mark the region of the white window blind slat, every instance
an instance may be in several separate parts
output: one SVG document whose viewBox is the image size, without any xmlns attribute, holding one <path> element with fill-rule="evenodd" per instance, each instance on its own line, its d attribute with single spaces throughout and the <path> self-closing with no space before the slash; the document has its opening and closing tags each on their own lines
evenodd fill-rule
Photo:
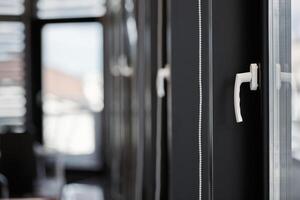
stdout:
<svg viewBox="0 0 300 200">
<path fill-rule="evenodd" d="M 0 132 L 6 131 L 8 129 L 15 132 L 23 131 L 25 128 L 26 102 L 25 78 L 24 55 L 25 44 L 24 25 L 20 22 L 0 22 Z M 0 7 L 2 1 L 0 0 Z"/>
<path fill-rule="evenodd" d="M 105 0 L 39 0 L 37 4 L 38 12 L 37 14 L 39 18 L 57 18 L 78 17 L 96 17 L 104 15 L 106 11 L 105 4 Z"/>
<path fill-rule="evenodd" d="M 24 13 L 24 0 L 0 0 L 0 15 L 20 15 Z"/>
</svg>

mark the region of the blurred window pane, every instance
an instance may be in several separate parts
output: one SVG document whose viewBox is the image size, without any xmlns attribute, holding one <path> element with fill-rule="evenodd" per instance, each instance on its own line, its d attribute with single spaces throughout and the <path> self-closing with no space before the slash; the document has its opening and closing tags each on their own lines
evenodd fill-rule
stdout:
<svg viewBox="0 0 300 200">
<path fill-rule="evenodd" d="M 297 0 L 293 0 L 291 1 L 292 5 L 292 45 L 291 44 L 292 50 L 292 105 L 292 148 L 293 158 L 297 159 L 299 162 L 300 160 L 300 109 L 299 105 L 300 101 L 300 12 L 300 2 Z M 296 178 L 298 178 L 297 182 L 299 182 L 300 180 L 300 175 Z M 300 196 L 300 191 L 297 193 L 299 198 Z"/>
<path fill-rule="evenodd" d="M 42 54 L 43 102 L 43 124 L 44 144 L 47 146 L 65 154 L 74 155 L 82 155 L 93 154 L 96 149 L 96 136 L 100 131 L 99 122 L 100 124 L 100 114 L 103 108 L 103 32 L 101 24 L 97 23 L 63 23 L 61 24 L 49 24 L 44 27 L 42 31 Z"/>
<path fill-rule="evenodd" d="M 0 15 L 20 15 L 24 13 L 24 0 L 0 0 Z"/>
<path fill-rule="evenodd" d="M 16 132 L 22 132 L 24 128 L 26 108 L 25 88 L 24 57 L 24 42 L 25 38 L 24 31 L 24 24 L 17 22 L 0 22 L 0 132 L 7 131 L 7 128 L 9 128 Z"/>
<path fill-rule="evenodd" d="M 54 18 L 81 17 L 96 17 L 104 15 L 106 11 L 105 2 L 105 0 L 38 0 L 37 6 L 38 10 L 37 14 L 39 18 Z"/>
</svg>

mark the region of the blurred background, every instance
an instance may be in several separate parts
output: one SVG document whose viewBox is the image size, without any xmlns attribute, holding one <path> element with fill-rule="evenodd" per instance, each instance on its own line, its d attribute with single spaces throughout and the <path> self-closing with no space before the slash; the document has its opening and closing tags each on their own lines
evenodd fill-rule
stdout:
<svg viewBox="0 0 300 200">
<path fill-rule="evenodd" d="M 0 0 L 0 198 L 29 198 L 76 200 L 104 200 L 118 199 L 122 200 L 159 199 L 167 199 L 168 177 L 168 163 L 169 99 L 168 77 L 169 73 L 168 62 L 168 5 L 168 1 L 124 0 Z"/>
</svg>

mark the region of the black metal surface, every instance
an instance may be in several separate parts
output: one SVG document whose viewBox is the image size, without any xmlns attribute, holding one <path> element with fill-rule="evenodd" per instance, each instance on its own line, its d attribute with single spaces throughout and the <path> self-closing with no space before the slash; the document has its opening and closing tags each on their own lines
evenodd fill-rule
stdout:
<svg viewBox="0 0 300 200">
<path fill-rule="evenodd" d="M 75 18 L 77 17 L 73 18 L 59 18 L 43 19 L 39 19 L 39 21 L 41 24 L 58 23 L 69 23 L 76 22 L 74 23 L 81 22 L 103 22 L 105 18 L 105 16 L 101 16 L 103 17 L 89 17 Z"/>
<path fill-rule="evenodd" d="M 32 6 L 32 1 L 28 0 L 26 0 L 25 3 L 25 13 L 23 17 L 23 20 L 25 24 L 25 71 L 26 99 L 26 111 L 27 109 L 26 116 L 26 130 L 31 134 L 33 134 L 33 128 L 32 123 L 33 119 L 32 112 L 33 114 L 32 107 L 32 89 L 31 91 L 32 85 L 32 75 L 31 77 L 32 71 L 32 52 L 32 41 L 32 30 L 31 26 Z"/>
<path fill-rule="evenodd" d="M 157 19 L 158 21 L 157 12 L 158 0 L 154 0 L 152 1 L 139 1 L 139 5 L 141 9 L 139 13 L 140 47 L 142 50 L 139 57 L 141 66 L 144 66 L 144 70 L 145 86 L 144 90 L 145 100 L 145 121 L 144 144 L 144 153 L 143 186 L 143 200 L 153 200 L 155 196 L 155 177 L 156 145 L 157 105 L 156 82 L 156 77 L 158 66 L 158 60 L 157 51 L 158 47 L 157 38 L 158 37 L 157 30 Z"/>
<path fill-rule="evenodd" d="M 18 16 L 10 15 L 0 15 L 0 21 L 22 21 L 22 15 Z"/>
<path fill-rule="evenodd" d="M 202 39 L 201 47 L 202 67 L 202 123 L 201 131 L 202 133 L 201 137 L 202 145 L 202 195 L 202 199 L 213 200 L 213 132 L 214 128 L 213 123 L 213 97 L 213 77 L 212 42 L 212 25 L 211 27 L 212 19 L 212 1 L 208 0 L 202 0 L 201 3 L 201 19 L 202 31 L 201 35 Z"/>
<path fill-rule="evenodd" d="M 198 83 L 199 55 L 198 18 L 198 0 L 187 0 L 185 1 L 171 1 L 171 73 L 172 107 L 172 146 L 170 174 L 170 199 L 175 200 L 198 200 L 199 172 L 198 127 L 199 94 Z"/>
<path fill-rule="evenodd" d="M 263 184 L 264 180 L 263 175 L 263 121 L 261 117 L 261 89 L 253 92 L 249 90 L 249 85 L 244 84 L 241 89 L 241 108 L 244 122 L 238 125 L 235 121 L 233 102 L 233 93 L 235 74 L 249 71 L 249 67 L 250 63 L 262 63 L 262 18 L 261 1 L 255 0 L 249 0 L 245 1 L 233 0 L 224 1 L 220 0 L 214 0 L 212 6 L 212 26 L 213 52 L 212 56 L 213 62 L 213 107 L 214 111 L 213 134 L 213 195 L 215 200 L 232 200 L 263 199 Z"/>
<path fill-rule="evenodd" d="M 31 43 L 29 47 L 31 51 L 31 62 L 29 66 L 30 66 L 30 91 L 31 97 L 30 106 L 32 114 L 31 123 L 31 129 L 30 131 L 34 133 L 36 138 L 38 142 L 42 143 L 43 142 L 42 125 L 42 104 L 41 100 L 42 78 L 42 73 L 41 68 L 42 64 L 41 55 L 42 57 L 41 38 L 41 29 L 39 24 L 37 20 L 34 20 L 31 18 L 32 19 L 30 24 L 31 28 Z"/>
<path fill-rule="evenodd" d="M 262 107 L 261 112 L 262 120 L 263 128 L 262 126 L 263 134 L 263 175 L 264 179 L 263 184 L 263 194 L 264 200 L 269 200 L 269 66 L 269 10 L 269 3 L 267 0 L 263 0 L 261 4 L 262 6 L 261 13 L 262 11 L 262 22 L 261 26 L 262 36 L 262 50 L 261 84 L 261 103 Z"/>
<path fill-rule="evenodd" d="M 266 7 L 262 4 L 266 1 L 244 1 L 232 0 L 226 1 L 215 0 L 202 2 L 202 30 L 203 102 L 203 117 L 202 138 L 203 162 L 202 187 L 203 199 L 229 200 L 262 199 L 267 193 L 265 170 L 267 163 L 264 151 L 268 149 L 265 144 L 268 137 L 264 135 L 267 130 L 266 104 L 262 105 L 262 95 L 267 96 L 267 85 L 255 92 L 249 91 L 249 85 L 243 85 L 241 91 L 241 106 L 245 122 L 239 125 L 235 121 L 233 102 L 233 88 L 236 73 L 249 71 L 250 63 L 259 63 L 265 76 L 268 67 L 263 59 L 266 55 L 263 51 L 265 39 L 263 29 L 264 25 L 262 17 Z M 171 199 L 198 199 L 198 120 L 199 93 L 198 88 L 198 24 L 197 20 L 198 16 L 197 1 L 188 0 L 183 2 L 177 1 L 172 2 L 172 101 L 173 120 L 171 182 Z"/>
</svg>

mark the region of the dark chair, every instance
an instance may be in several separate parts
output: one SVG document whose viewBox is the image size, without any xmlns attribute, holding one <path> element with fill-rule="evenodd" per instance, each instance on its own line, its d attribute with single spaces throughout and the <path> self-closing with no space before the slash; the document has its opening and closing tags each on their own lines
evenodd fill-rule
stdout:
<svg viewBox="0 0 300 200">
<path fill-rule="evenodd" d="M 31 134 L 24 133 L 20 134 L 7 133 L 5 134 L 0 134 L 0 150 L 1 154 L 0 161 L 0 173 L 4 175 L 7 179 L 9 188 L 10 196 L 13 197 L 20 197 L 29 194 L 33 194 L 33 186 L 35 177 L 36 169 L 36 163 L 33 148 L 33 138 Z"/>
</svg>

